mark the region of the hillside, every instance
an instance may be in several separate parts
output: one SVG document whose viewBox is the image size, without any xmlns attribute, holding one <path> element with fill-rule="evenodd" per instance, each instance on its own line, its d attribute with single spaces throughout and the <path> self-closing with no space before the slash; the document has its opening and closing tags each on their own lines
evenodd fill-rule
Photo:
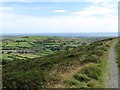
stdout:
<svg viewBox="0 0 120 90">
<path fill-rule="evenodd" d="M 119 37 L 118 42 L 116 46 L 116 57 L 118 65 L 118 71 L 119 69 L 118 74 L 119 72 L 118 76 L 119 75 L 118 77 L 120 82 L 120 55 L 119 57 L 120 49 L 120 39 Z M 120 83 L 118 83 L 119 85 L 119 89 L 120 87 Z"/>
<path fill-rule="evenodd" d="M 3 88 L 24 88 L 27 90 L 27 89 L 40 88 L 49 88 L 60 87 L 65 88 L 69 87 L 74 88 L 98 88 L 105 87 L 105 81 L 107 66 L 107 59 L 108 51 L 112 39 L 107 39 L 105 40 L 104 40 L 96 42 L 86 45 L 75 48 L 68 51 L 57 52 L 53 54 L 47 55 L 43 57 L 37 57 L 33 59 L 19 60 L 16 59 L 4 64 L 3 67 Z M 72 71 L 77 71 L 71 74 L 69 73 Z M 62 75 L 68 75 L 67 77 Z"/>
</svg>

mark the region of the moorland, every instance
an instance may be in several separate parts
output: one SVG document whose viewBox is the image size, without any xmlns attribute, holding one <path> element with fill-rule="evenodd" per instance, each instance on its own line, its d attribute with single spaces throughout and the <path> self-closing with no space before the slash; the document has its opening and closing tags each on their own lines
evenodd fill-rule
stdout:
<svg viewBox="0 0 120 90">
<path fill-rule="evenodd" d="M 46 36 L 4 36 L 2 40 L 1 49 L 2 47 L 2 59 L 1 63 L 3 67 L 2 73 L 3 88 L 24 88 L 27 90 L 37 88 L 103 88 L 107 86 L 106 84 L 106 80 L 108 72 L 107 65 L 108 67 L 108 51 L 111 45 L 116 39 L 117 38 L 109 37 L 68 37 Z"/>
</svg>

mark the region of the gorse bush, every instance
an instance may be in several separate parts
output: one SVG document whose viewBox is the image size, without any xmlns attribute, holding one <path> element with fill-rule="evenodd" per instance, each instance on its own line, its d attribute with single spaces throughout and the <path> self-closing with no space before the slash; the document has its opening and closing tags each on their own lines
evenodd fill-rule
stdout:
<svg viewBox="0 0 120 90">
<path fill-rule="evenodd" d="M 86 66 L 81 70 L 78 72 L 84 74 L 91 78 L 96 79 L 96 80 L 99 79 L 100 75 L 101 77 L 101 69 L 100 65 L 96 64 L 90 64 Z"/>
<path fill-rule="evenodd" d="M 71 86 L 75 86 L 80 85 L 80 82 L 75 79 L 71 78 L 72 79 L 69 79 L 63 82 L 66 84 L 70 85 Z"/>
<path fill-rule="evenodd" d="M 14 88 L 18 89 L 27 88 L 34 88 L 39 87 L 40 88 L 44 88 L 46 84 L 46 80 L 45 82 L 44 77 L 45 75 L 41 72 L 43 71 L 39 72 L 41 71 L 37 72 L 39 71 L 33 71 L 29 72 L 18 72 L 20 73 L 16 72 L 8 74 L 5 74 L 3 78 L 3 80 L 7 80 L 5 81 L 3 81 L 4 87 L 5 88 L 10 88 L 14 89 Z"/>
<path fill-rule="evenodd" d="M 81 82 L 73 78 L 71 78 L 69 79 L 64 81 L 64 85 L 65 83 L 66 87 L 71 88 L 87 88 L 87 85 L 85 83 L 81 83 Z"/>
<path fill-rule="evenodd" d="M 97 82 L 96 84 L 96 80 L 92 80 L 88 82 L 87 86 L 91 88 L 98 88 L 99 86 Z"/>
<path fill-rule="evenodd" d="M 90 78 L 84 74 L 78 74 L 80 73 L 76 74 L 73 76 L 76 80 L 83 82 L 86 82 L 90 80 Z"/>
<path fill-rule="evenodd" d="M 116 46 L 116 56 L 119 69 L 120 67 L 120 55 L 119 57 L 120 51 L 120 39 L 118 39 L 118 42 Z"/>
<path fill-rule="evenodd" d="M 98 56 L 103 56 L 105 52 L 101 49 L 96 50 L 96 49 L 92 51 L 92 54 L 96 54 Z"/>
<path fill-rule="evenodd" d="M 98 56 L 94 54 L 89 54 L 91 55 L 87 55 L 83 62 L 86 63 L 90 63 L 90 62 L 94 63 L 98 63 L 100 60 L 99 56 Z"/>
</svg>

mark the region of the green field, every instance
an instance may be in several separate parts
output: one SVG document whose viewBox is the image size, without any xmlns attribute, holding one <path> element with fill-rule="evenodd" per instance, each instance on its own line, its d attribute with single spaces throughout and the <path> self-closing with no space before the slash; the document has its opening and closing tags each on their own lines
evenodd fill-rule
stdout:
<svg viewBox="0 0 120 90">
<path fill-rule="evenodd" d="M 16 42 L 10 42 L 6 45 L 4 46 L 8 47 L 15 47 L 19 44 Z"/>
<path fill-rule="evenodd" d="M 3 61 L 4 59 L 7 60 L 13 60 L 12 55 L 10 54 L 2 54 Z"/>
<path fill-rule="evenodd" d="M 31 54 L 17 54 L 17 56 L 25 58 L 25 57 L 28 58 L 33 59 L 41 56 L 37 55 Z"/>
<path fill-rule="evenodd" d="M 32 47 L 32 45 L 27 42 L 19 42 L 19 45 L 17 46 L 22 47 Z"/>
</svg>

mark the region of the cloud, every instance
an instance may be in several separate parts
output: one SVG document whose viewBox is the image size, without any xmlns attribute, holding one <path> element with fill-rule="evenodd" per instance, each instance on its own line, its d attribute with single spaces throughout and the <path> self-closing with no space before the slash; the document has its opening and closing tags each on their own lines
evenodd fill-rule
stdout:
<svg viewBox="0 0 120 90">
<path fill-rule="evenodd" d="M 73 0 L 75 1 L 71 0 L 50 0 L 52 1 L 48 0 L 0 0 L 0 2 L 29 2 L 27 3 L 32 2 L 83 2 L 85 0 Z"/>
<path fill-rule="evenodd" d="M 105 2 L 119 2 L 119 0 L 83 0 L 86 2 L 91 2 L 95 4 L 101 3 L 102 1 L 102 3 Z"/>
<path fill-rule="evenodd" d="M 118 2 L 120 0 L 73 0 L 75 1 L 71 0 L 51 0 L 51 2 L 92 2 L 96 3 L 105 2 Z M 0 2 L 29 2 L 27 3 L 32 2 L 50 2 L 50 0 L 0 0 Z"/>
<path fill-rule="evenodd" d="M 32 0 L 0 0 L 0 2 L 23 2 L 30 3 L 35 1 Z M 35 0 L 37 1 L 39 0 Z"/>
<path fill-rule="evenodd" d="M 0 6 L 0 11 L 7 11 L 14 10 L 14 8 L 12 7 L 6 7 Z"/>
<path fill-rule="evenodd" d="M 117 4 L 118 6 L 117 2 L 109 2 L 112 0 L 108 0 L 105 2 L 101 2 L 104 0 L 93 0 L 95 1 L 91 0 L 85 0 L 88 1 L 92 2 L 92 5 L 85 8 L 81 11 L 73 12 L 73 14 L 78 15 L 85 16 L 98 15 L 102 15 L 102 16 L 110 14 L 110 15 L 113 14 L 117 14 L 118 12 L 117 10 L 118 8 Z"/>
<path fill-rule="evenodd" d="M 65 10 L 53 10 L 53 12 L 63 13 L 68 11 Z"/>
<path fill-rule="evenodd" d="M 104 16 L 106 14 L 117 14 L 117 11 L 118 10 L 105 7 L 95 6 L 92 6 L 88 7 L 84 10 L 82 11 L 72 13 L 75 14 L 83 16 L 98 15 L 103 15 Z"/>
<path fill-rule="evenodd" d="M 52 33 L 69 32 L 73 33 L 74 32 L 117 32 L 117 17 L 112 15 L 107 16 L 101 19 L 94 17 L 89 17 L 73 16 L 67 16 L 55 17 L 47 18 L 39 17 L 35 17 L 20 15 L 4 13 L 0 13 L 1 16 L 0 17 L 2 17 L 2 21 L 0 21 L 0 22 L 2 26 L 2 33 L 47 33 L 51 32 Z"/>
</svg>

